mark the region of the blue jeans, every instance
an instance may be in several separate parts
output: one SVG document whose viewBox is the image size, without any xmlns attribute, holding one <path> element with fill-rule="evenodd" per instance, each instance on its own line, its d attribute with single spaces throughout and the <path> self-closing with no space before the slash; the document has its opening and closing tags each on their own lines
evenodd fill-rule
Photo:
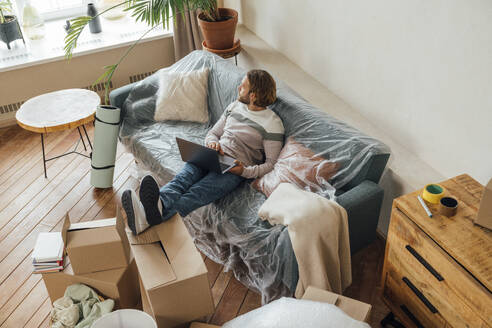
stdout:
<svg viewBox="0 0 492 328">
<path fill-rule="evenodd" d="M 184 217 L 194 210 L 198 208 L 211 203 L 223 197 L 238 187 L 241 182 L 245 180 L 245 178 L 228 172 L 224 174 L 220 174 L 202 169 L 187 162 L 180 172 L 169 182 L 160 189 L 160 198 L 164 207 L 162 217 L 163 221 L 167 220 L 177 213 Z"/>
</svg>

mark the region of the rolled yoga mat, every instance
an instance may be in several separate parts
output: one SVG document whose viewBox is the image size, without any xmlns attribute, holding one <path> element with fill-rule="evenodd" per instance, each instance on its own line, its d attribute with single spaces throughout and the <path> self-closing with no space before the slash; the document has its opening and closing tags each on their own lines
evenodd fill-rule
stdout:
<svg viewBox="0 0 492 328">
<path fill-rule="evenodd" d="M 95 125 L 94 146 L 91 163 L 92 168 L 90 184 L 97 188 L 108 188 L 112 187 L 113 180 L 115 159 L 117 146 L 120 117 L 120 109 L 113 106 L 99 105 L 96 111 Z"/>
</svg>

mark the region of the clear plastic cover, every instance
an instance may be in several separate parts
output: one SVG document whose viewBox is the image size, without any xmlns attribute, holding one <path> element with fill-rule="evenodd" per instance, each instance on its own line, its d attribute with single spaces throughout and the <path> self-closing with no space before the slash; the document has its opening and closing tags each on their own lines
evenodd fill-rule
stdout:
<svg viewBox="0 0 492 328">
<path fill-rule="evenodd" d="M 246 72 L 230 62 L 208 52 L 195 51 L 173 65 L 158 71 L 135 85 L 123 105 L 120 138 L 140 162 L 163 183 L 169 181 L 184 166 L 174 137 L 179 137 L 202 144 L 207 132 L 220 117 L 227 106 L 237 98 L 237 88 Z M 293 295 L 298 279 L 298 268 L 286 227 L 274 226 L 259 219 L 258 210 L 267 197 L 254 189 L 249 180 L 227 196 L 207 206 L 202 207 L 183 218 L 199 249 L 213 260 L 224 265 L 226 269 L 232 269 L 236 278 L 249 287 L 260 292 L 264 303 L 280 297 Z M 283 83 L 277 79 L 277 100 L 271 107 L 282 119 L 286 135 L 310 150 L 309 154 L 318 161 L 318 169 L 308 171 L 317 182 L 316 187 L 310 185 L 302 187 L 332 198 L 336 189 L 341 188 L 359 173 L 371 156 L 388 152 L 387 147 L 376 140 L 366 136 L 309 104 Z M 153 122 L 155 106 L 159 87 L 158 76 L 162 70 L 169 72 L 187 72 L 205 67 L 210 69 L 208 80 L 208 94 L 209 124 L 173 121 Z M 320 167 L 335 164 L 336 172 L 327 176 Z M 307 173 L 296 172 L 296 176 L 302 180 Z M 299 185 L 294 177 L 290 182 Z"/>
</svg>

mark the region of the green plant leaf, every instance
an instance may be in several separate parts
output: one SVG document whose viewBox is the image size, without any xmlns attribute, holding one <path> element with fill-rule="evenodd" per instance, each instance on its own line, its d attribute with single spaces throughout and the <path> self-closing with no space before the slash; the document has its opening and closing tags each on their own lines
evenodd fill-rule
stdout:
<svg viewBox="0 0 492 328">
<path fill-rule="evenodd" d="M 65 44 L 64 49 L 65 53 L 65 57 L 69 60 L 71 59 L 74 49 L 76 48 L 78 39 L 80 35 L 85 27 L 92 19 L 90 16 L 81 16 L 70 20 L 71 28 L 69 32 L 65 37 Z"/>
</svg>

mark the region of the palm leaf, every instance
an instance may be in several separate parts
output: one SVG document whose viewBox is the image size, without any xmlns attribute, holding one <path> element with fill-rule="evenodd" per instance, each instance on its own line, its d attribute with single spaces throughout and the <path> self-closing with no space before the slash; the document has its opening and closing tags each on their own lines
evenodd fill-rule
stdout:
<svg viewBox="0 0 492 328">
<path fill-rule="evenodd" d="M 65 57 L 70 60 L 72 56 L 74 48 L 76 48 L 78 39 L 84 28 L 93 18 L 89 16 L 80 16 L 70 20 L 71 28 L 69 32 L 65 37 L 65 44 L 64 49 L 65 53 Z"/>
</svg>

